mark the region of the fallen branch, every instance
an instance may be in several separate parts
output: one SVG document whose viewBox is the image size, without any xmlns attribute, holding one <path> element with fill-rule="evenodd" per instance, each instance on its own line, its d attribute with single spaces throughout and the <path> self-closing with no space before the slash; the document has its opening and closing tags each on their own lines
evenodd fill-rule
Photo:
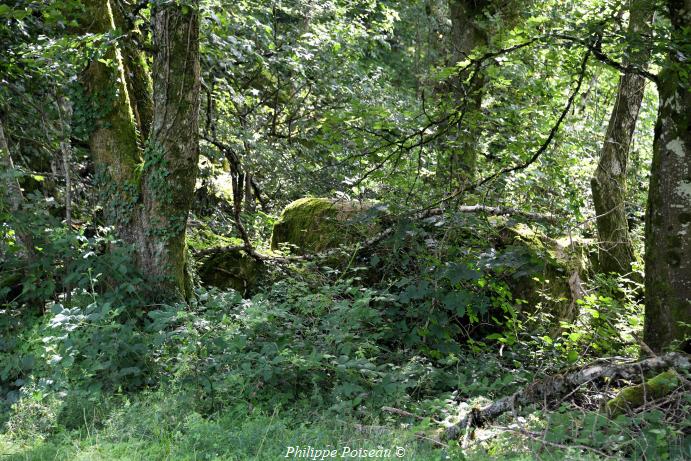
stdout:
<svg viewBox="0 0 691 461">
<path fill-rule="evenodd" d="M 558 374 L 533 382 L 521 390 L 508 397 L 497 400 L 482 408 L 475 408 L 457 423 L 447 428 L 444 433 L 445 439 L 457 439 L 463 430 L 470 426 L 480 426 L 515 408 L 544 401 L 565 395 L 583 384 L 602 378 L 624 378 L 629 379 L 638 377 L 647 373 L 669 368 L 682 369 L 689 369 L 691 365 L 688 355 L 674 352 L 636 362 L 613 364 L 595 364 L 564 375 Z"/>
<path fill-rule="evenodd" d="M 644 342 L 642 338 L 640 338 L 638 334 L 632 333 L 633 337 L 640 346 L 642 351 L 646 353 L 648 356 L 655 357 L 659 356 L 648 346 L 648 344 Z M 684 385 L 687 389 L 691 390 L 691 381 L 684 376 L 675 370 L 673 368 L 672 371 L 675 375 Z"/>
<path fill-rule="evenodd" d="M 195 253 L 196 257 L 200 257 L 212 254 L 245 250 L 255 259 L 285 263 L 314 260 L 331 257 L 339 253 L 341 248 L 333 248 L 316 254 L 282 256 L 259 253 L 248 244 L 249 240 L 237 215 L 235 224 L 240 223 L 238 229 L 242 239 L 246 244 L 240 245 L 208 248 Z M 468 205 L 449 210 L 464 213 L 483 213 L 495 216 L 518 216 L 526 219 L 556 223 L 558 219 L 555 215 L 525 211 L 510 207 L 479 205 Z M 359 251 L 373 247 L 393 234 L 396 226 L 390 226 L 361 244 Z M 434 208 L 414 214 L 411 218 L 416 221 L 443 214 L 446 210 L 439 208 Z"/>
<path fill-rule="evenodd" d="M 615 397 L 607 402 L 604 409 L 608 417 L 612 418 L 644 405 L 649 401 L 659 400 L 667 396 L 680 388 L 680 380 L 677 378 L 675 370 L 670 369 L 650 379 L 646 380 L 640 384 L 623 388 L 619 392 Z"/>
<path fill-rule="evenodd" d="M 469 206 L 460 206 L 455 210 L 462 213 L 482 213 L 494 216 L 517 216 L 528 219 L 538 221 L 544 221 L 552 223 L 556 223 L 558 219 L 557 217 L 551 214 L 544 214 L 540 213 L 523 211 L 510 207 L 499 206 L 495 207 L 483 205 L 473 205 Z"/>
</svg>

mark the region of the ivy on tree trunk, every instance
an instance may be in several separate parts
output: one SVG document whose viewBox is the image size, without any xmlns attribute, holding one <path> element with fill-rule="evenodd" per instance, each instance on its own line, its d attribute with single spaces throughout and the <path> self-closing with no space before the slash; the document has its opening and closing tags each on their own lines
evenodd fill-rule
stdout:
<svg viewBox="0 0 691 461">
<path fill-rule="evenodd" d="M 106 212 L 106 220 L 115 227 L 118 235 L 125 243 L 133 246 L 137 266 L 148 279 L 150 292 L 166 298 L 190 298 L 191 286 L 186 268 L 185 231 L 197 174 L 199 91 L 200 83 L 198 2 L 183 4 L 173 2 L 154 6 L 151 15 L 154 54 L 152 74 L 153 80 L 149 74 L 146 59 L 129 38 L 123 38 L 107 50 L 104 60 L 93 59 L 81 78 L 96 110 L 96 124 L 89 140 L 91 152 L 99 174 Z M 86 2 L 85 32 L 110 33 L 123 29 L 127 23 L 115 0 Z"/>
<path fill-rule="evenodd" d="M 185 233 L 188 214 L 191 207 L 197 174 L 199 153 L 199 131 L 198 120 L 200 100 L 199 29 L 198 1 L 191 4 L 167 4 L 155 6 L 152 12 L 152 25 L 155 53 L 153 65 L 154 114 L 145 159 L 142 188 L 147 235 L 142 243 L 145 247 L 141 265 L 147 274 L 160 279 L 159 288 L 168 289 L 190 296 L 191 286 L 186 269 L 186 256 Z"/>
</svg>

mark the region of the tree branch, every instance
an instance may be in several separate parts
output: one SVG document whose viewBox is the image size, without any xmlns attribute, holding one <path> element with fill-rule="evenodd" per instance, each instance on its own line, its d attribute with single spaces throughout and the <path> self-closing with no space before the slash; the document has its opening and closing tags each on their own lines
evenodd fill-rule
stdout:
<svg viewBox="0 0 691 461">
<path fill-rule="evenodd" d="M 575 88 L 568 99 L 567 103 L 556 122 L 552 127 L 547 137 L 540 146 L 530 158 L 524 162 L 510 167 L 503 168 L 477 182 L 461 188 L 429 205 L 427 208 L 435 207 L 462 194 L 476 189 L 504 174 L 515 172 L 525 169 L 531 165 L 547 150 L 559 129 L 563 121 L 570 110 L 576 97 L 580 91 L 587 69 L 587 64 L 592 51 L 587 50 L 581 62 L 580 71 Z"/>
<path fill-rule="evenodd" d="M 592 365 L 571 373 L 553 375 L 541 380 L 537 380 L 510 396 L 495 401 L 484 407 L 474 409 L 457 423 L 447 428 L 444 433 L 445 439 L 456 439 L 466 427 L 471 425 L 477 427 L 495 419 L 499 416 L 518 407 L 532 404 L 563 396 L 582 385 L 595 380 L 605 378 L 615 379 L 620 378 L 631 379 L 639 377 L 645 374 L 667 368 L 686 369 L 691 368 L 691 363 L 687 354 L 672 352 L 663 355 L 646 359 L 641 361 L 616 364 L 600 364 Z"/>
</svg>

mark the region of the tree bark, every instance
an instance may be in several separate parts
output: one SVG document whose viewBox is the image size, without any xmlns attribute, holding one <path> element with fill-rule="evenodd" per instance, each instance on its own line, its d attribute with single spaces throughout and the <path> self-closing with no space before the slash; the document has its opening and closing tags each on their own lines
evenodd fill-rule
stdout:
<svg viewBox="0 0 691 461">
<path fill-rule="evenodd" d="M 633 249 L 628 230 L 628 224 L 625 209 L 627 168 L 629 149 L 632 139 L 645 88 L 645 77 L 627 71 L 620 78 L 616 99 L 610 118 L 598 165 L 591 183 L 599 239 L 598 268 L 601 272 L 622 274 L 629 273 L 634 258 Z M 635 0 L 630 4 L 629 36 L 639 36 L 649 30 L 653 14 L 649 0 Z M 629 63 L 644 66 L 650 56 L 647 50 L 638 51 L 635 46 L 629 46 Z"/>
<path fill-rule="evenodd" d="M 109 66 L 98 60 L 93 60 L 84 73 L 83 80 L 88 94 L 100 110 L 95 128 L 90 137 L 90 147 L 100 178 L 101 192 L 105 201 L 106 221 L 115 226 L 118 237 L 134 247 L 136 265 L 147 279 L 151 296 L 159 298 L 190 298 L 191 284 L 186 265 L 185 231 L 197 176 L 199 91 L 200 83 L 198 1 L 185 3 L 167 2 L 153 6 L 151 18 L 155 56 L 153 62 L 153 83 L 149 74 L 145 58 L 128 36 L 121 38 L 105 55 L 114 65 Z M 87 0 L 83 31 L 94 33 L 122 32 L 135 33 L 125 30 L 127 23 L 122 3 L 117 0 Z"/>
<path fill-rule="evenodd" d="M 198 1 L 180 5 L 176 2 L 156 5 L 152 12 L 152 28 L 156 53 L 153 64 L 153 74 L 154 106 L 151 133 L 146 151 L 142 187 L 144 237 L 141 242 L 141 265 L 143 270 L 157 281 L 158 290 L 182 293 L 189 297 L 191 289 L 186 268 L 187 254 L 185 242 L 185 231 L 197 175 L 199 151 L 199 129 L 198 122 L 200 99 L 199 26 Z"/>
<path fill-rule="evenodd" d="M 0 118 L 0 165 L 2 167 L 4 178 L 5 193 L 4 194 L 10 208 L 10 211 L 14 212 L 18 211 L 23 200 L 23 196 L 20 185 L 16 177 L 13 177 L 14 169 L 14 165 L 10 153 L 8 144 L 4 132 L 2 120 Z"/>
<path fill-rule="evenodd" d="M 253 179 L 252 175 L 246 171 L 245 175 L 244 194 L 245 210 L 250 213 L 255 213 L 256 209 L 252 185 Z"/>
<path fill-rule="evenodd" d="M 688 31 L 691 26 L 691 0 L 670 0 L 667 4 L 672 26 L 672 48 L 659 76 L 659 107 L 655 133 L 646 219 L 645 286 L 645 310 L 644 341 L 656 352 L 672 347 L 676 341 L 685 341 L 682 347 L 688 351 L 691 319 L 691 133 L 689 125 L 691 121 L 691 87 L 689 80 L 691 69 L 688 59 Z"/>
<path fill-rule="evenodd" d="M 142 149 L 143 141 L 138 132 L 128 81 L 139 79 L 140 75 L 128 74 L 120 47 L 117 43 L 107 50 L 103 60 L 93 59 L 88 65 L 81 77 L 86 91 L 96 112 L 94 128 L 89 137 L 90 150 L 95 165 L 106 222 L 114 226 L 118 237 L 127 244 L 135 244 L 137 241 L 139 190 L 137 170 L 142 161 Z M 111 33 L 117 29 L 112 0 L 87 0 L 85 4 L 82 32 L 98 34 Z M 110 66 L 102 61 L 111 60 Z"/>
<path fill-rule="evenodd" d="M 474 115 L 478 113 L 481 108 L 485 76 L 479 74 L 476 79 L 468 84 L 459 83 L 454 92 L 458 103 L 463 103 L 464 123 L 458 126 L 458 144 L 450 158 L 450 174 L 452 179 L 458 179 L 461 184 L 472 182 L 475 176 L 477 161 L 477 133 L 472 128 Z M 451 65 L 455 64 L 468 58 L 475 48 L 488 45 L 488 37 L 485 31 L 478 26 L 478 21 L 482 16 L 482 12 L 490 3 L 486 0 L 479 1 L 469 0 L 449 0 L 449 9 L 452 25 L 450 37 L 451 53 Z"/>
<path fill-rule="evenodd" d="M 3 185 L 5 190 L 3 194 L 9 206 L 10 212 L 16 214 L 20 209 L 24 199 L 19 182 L 13 175 L 14 171 L 14 166 L 4 132 L 2 120 L 0 118 L 0 174 L 4 178 Z M 35 256 L 33 238 L 30 232 L 23 228 L 22 223 L 17 223 L 16 235 L 25 249 L 27 258 L 32 261 Z"/>
</svg>

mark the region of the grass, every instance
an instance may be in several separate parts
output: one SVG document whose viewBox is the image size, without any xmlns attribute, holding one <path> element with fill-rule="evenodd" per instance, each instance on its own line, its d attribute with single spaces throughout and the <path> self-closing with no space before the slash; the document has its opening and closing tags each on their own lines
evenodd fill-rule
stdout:
<svg viewBox="0 0 691 461">
<path fill-rule="evenodd" d="M 461 450 L 457 444 L 442 448 L 419 439 L 416 434 L 427 428 L 423 424 L 412 427 L 396 416 L 354 418 L 333 411 L 312 409 L 300 403 L 270 410 L 253 407 L 244 402 L 225 407 L 220 413 L 206 417 L 194 411 L 197 403 L 193 394 L 160 390 L 105 398 L 96 406 L 85 404 L 83 399 L 63 399 L 45 398 L 39 401 L 29 398 L 14 406 L 0 435 L 0 461 L 63 460 L 67 461 L 158 460 L 176 460 L 273 461 L 283 459 L 322 459 L 314 456 L 286 456 L 290 447 L 336 450 L 336 457 L 323 459 L 401 459 L 408 461 L 447 460 L 481 461 L 490 460 L 514 461 L 539 459 L 547 461 L 619 459 L 611 456 L 599 457 L 596 452 L 558 443 L 543 443 L 532 441 L 513 432 L 490 427 L 478 431 L 479 440 L 489 437 L 488 442 L 471 441 L 472 450 Z M 664 459 L 687 459 L 680 453 L 691 453 L 688 439 L 681 438 L 674 443 L 681 444 Z M 345 448 L 351 451 L 389 449 L 388 456 L 343 456 Z M 602 448 L 594 439 L 583 444 Z M 654 452 L 647 459 L 662 459 Z M 433 422 L 428 431 L 439 427 Z"/>
<path fill-rule="evenodd" d="M 372 449 L 405 446 L 406 454 L 405 459 L 415 460 L 439 459 L 440 453 L 429 446 L 418 445 L 410 432 L 401 429 L 387 434 L 368 434 L 358 430 L 353 420 L 310 414 L 309 410 L 281 410 L 265 411 L 240 404 L 212 417 L 204 417 L 194 411 L 193 397 L 182 394 L 152 392 L 133 397 L 110 398 L 100 408 L 84 409 L 80 418 L 79 411 L 72 410 L 66 411 L 64 402 L 51 401 L 29 402 L 15 407 L 4 432 L 0 437 L 0 460 L 7 460 L 274 460 L 283 458 L 289 446 L 341 449 L 345 447 Z"/>
<path fill-rule="evenodd" d="M 80 424 L 78 411 L 65 411 L 63 402 L 41 402 L 41 411 L 36 411 L 36 402 L 15 408 L 0 438 L 0 461 L 58 460 L 80 461 L 113 460 L 185 460 L 273 461 L 286 458 L 288 447 L 338 450 L 336 459 L 366 459 L 362 457 L 341 457 L 346 446 L 353 452 L 359 449 L 367 450 L 390 449 L 390 456 L 373 459 L 403 459 L 407 461 L 458 459 L 481 460 L 491 459 L 524 460 L 533 459 L 529 451 L 512 453 L 514 446 L 508 445 L 493 454 L 477 453 L 465 458 L 457 447 L 440 448 L 419 440 L 414 433 L 418 430 L 402 425 L 400 421 L 372 422 L 372 427 L 350 417 L 313 412 L 309 409 L 298 409 L 265 411 L 239 405 L 212 417 L 205 417 L 193 411 L 193 404 L 187 396 L 155 392 L 104 401 L 101 408 L 82 411 Z M 64 408 L 46 408 L 52 405 Z M 307 457 L 291 459 L 313 459 Z"/>
<path fill-rule="evenodd" d="M 276 414 L 258 414 L 241 417 L 231 414 L 215 419 L 205 419 L 193 413 L 187 415 L 174 427 L 168 426 L 159 430 L 153 426 L 139 433 L 127 428 L 110 426 L 97 431 L 92 428 L 60 432 L 47 439 L 19 440 L 8 436 L 0 437 L 0 452 L 6 460 L 244 460 L 275 460 L 284 458 L 289 446 L 338 449 L 340 454 L 345 447 L 366 449 L 389 448 L 394 452 L 399 447 L 404 447 L 406 460 L 420 460 L 443 459 L 443 452 L 417 443 L 408 431 L 401 430 L 386 434 L 368 434 L 357 431 L 356 426 L 346 421 L 333 421 L 298 422 L 290 415 Z"/>
</svg>

